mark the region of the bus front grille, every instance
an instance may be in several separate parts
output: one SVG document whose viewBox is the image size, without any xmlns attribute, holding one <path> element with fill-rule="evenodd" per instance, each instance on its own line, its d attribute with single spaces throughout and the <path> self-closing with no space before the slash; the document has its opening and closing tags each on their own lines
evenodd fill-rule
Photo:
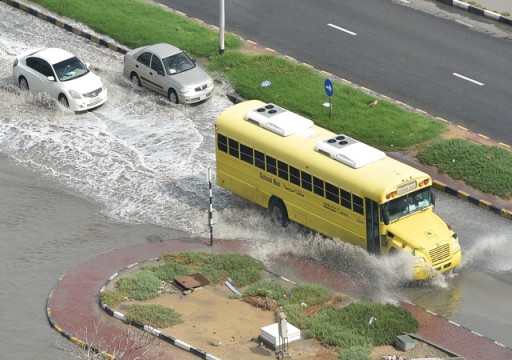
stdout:
<svg viewBox="0 0 512 360">
<path fill-rule="evenodd" d="M 449 243 L 440 246 L 438 246 L 429 250 L 429 254 L 433 264 L 435 264 L 449 257 L 450 253 Z"/>
</svg>

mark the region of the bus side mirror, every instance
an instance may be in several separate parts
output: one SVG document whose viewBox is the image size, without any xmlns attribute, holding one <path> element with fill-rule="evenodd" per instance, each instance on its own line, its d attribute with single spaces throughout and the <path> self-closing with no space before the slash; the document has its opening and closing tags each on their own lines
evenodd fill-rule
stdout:
<svg viewBox="0 0 512 360">
<path fill-rule="evenodd" d="M 431 188 L 430 190 L 431 196 L 431 201 L 433 205 L 435 205 L 436 199 L 436 195 L 434 191 L 433 192 Z"/>
<path fill-rule="evenodd" d="M 389 215 L 389 214 L 385 209 L 384 211 L 383 209 L 382 214 L 383 221 L 385 225 L 389 225 L 390 220 Z"/>
</svg>

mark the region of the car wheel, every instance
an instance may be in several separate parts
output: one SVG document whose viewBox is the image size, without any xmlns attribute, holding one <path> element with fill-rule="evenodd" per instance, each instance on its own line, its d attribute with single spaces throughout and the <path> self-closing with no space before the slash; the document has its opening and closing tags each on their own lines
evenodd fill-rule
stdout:
<svg viewBox="0 0 512 360">
<path fill-rule="evenodd" d="M 275 198 L 271 198 L 269 205 L 269 213 L 272 221 L 275 225 L 279 225 L 283 227 L 287 227 L 289 222 L 286 208 L 284 204 L 281 199 Z"/>
<path fill-rule="evenodd" d="M 130 77 L 131 82 L 134 86 L 139 87 L 141 86 L 140 78 L 139 77 L 136 73 L 132 73 Z"/>
<path fill-rule="evenodd" d="M 23 90 L 29 90 L 29 86 L 27 81 L 22 75 L 19 79 L 19 85 L 22 91 Z"/>
<path fill-rule="evenodd" d="M 173 89 L 169 89 L 168 94 L 168 98 L 170 102 L 175 104 L 179 104 L 179 99 L 175 90 Z"/>
<path fill-rule="evenodd" d="M 69 103 L 67 97 L 65 95 L 61 94 L 60 94 L 58 98 L 58 101 L 65 107 L 69 107 Z"/>
</svg>

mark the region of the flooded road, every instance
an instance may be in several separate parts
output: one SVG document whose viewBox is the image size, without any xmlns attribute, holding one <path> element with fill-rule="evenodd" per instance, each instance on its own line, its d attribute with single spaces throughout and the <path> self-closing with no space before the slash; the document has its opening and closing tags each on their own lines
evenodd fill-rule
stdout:
<svg viewBox="0 0 512 360">
<path fill-rule="evenodd" d="M 105 252 L 129 245 L 187 236 L 208 236 L 205 215 L 209 199 L 206 169 L 215 167 L 213 121 L 230 103 L 224 93 L 231 91 L 228 85 L 219 84 L 213 99 L 197 106 L 173 106 L 162 96 L 143 89 L 134 89 L 122 73 L 122 56 L 4 4 L 0 2 L 0 167 L 0 194 L 2 201 L 0 212 L 0 304 L 2 349 L 10 358 L 47 360 L 66 357 L 52 345 L 65 340 L 48 325 L 45 309 L 47 296 L 61 275 Z M 252 255 L 263 260 L 276 253 L 285 252 L 309 255 L 374 284 L 392 296 L 400 296 L 512 347 L 512 315 L 505 302 L 512 296 L 511 268 L 510 264 L 512 231 L 511 222 L 454 198 L 439 193 L 437 211 L 459 232 L 464 253 L 464 265 L 459 274 L 452 278 L 443 277 L 426 286 L 418 288 L 403 287 L 399 264 L 390 264 L 389 259 L 377 258 L 338 242 L 326 241 L 295 226 L 283 230 L 270 227 L 263 210 L 214 186 L 214 206 L 219 212 L 219 223 L 214 227 L 215 236 L 251 241 L 259 245 L 258 252 Z M 49 97 L 21 92 L 10 77 L 15 53 L 38 46 L 56 46 L 71 51 L 90 64 L 109 89 L 109 99 L 105 105 L 89 113 L 73 114 Z"/>
</svg>

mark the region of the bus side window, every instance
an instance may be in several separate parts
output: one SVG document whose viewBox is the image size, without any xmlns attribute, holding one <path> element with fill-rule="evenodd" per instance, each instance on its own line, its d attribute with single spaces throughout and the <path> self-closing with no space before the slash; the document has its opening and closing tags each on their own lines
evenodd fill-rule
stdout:
<svg viewBox="0 0 512 360">
<path fill-rule="evenodd" d="M 229 145 L 229 154 L 234 157 L 238 158 L 239 156 L 238 141 L 234 140 L 230 138 L 228 141 Z"/>
<path fill-rule="evenodd" d="M 218 134 L 218 149 L 223 152 L 227 153 L 228 152 L 227 137 L 221 134 Z"/>
<path fill-rule="evenodd" d="M 276 175 L 277 174 L 276 163 L 276 159 L 267 155 L 266 156 L 266 163 L 267 171 L 272 174 Z"/>
<path fill-rule="evenodd" d="M 312 191 L 312 177 L 310 174 L 303 171 L 301 171 L 302 186 L 305 190 Z"/>
<path fill-rule="evenodd" d="M 289 167 L 290 173 L 290 182 L 298 186 L 300 186 L 300 170 L 290 165 Z"/>
<path fill-rule="evenodd" d="M 358 213 L 362 215 L 364 214 L 363 201 L 364 200 L 360 197 L 356 195 L 353 195 L 353 210 Z"/>
<path fill-rule="evenodd" d="M 257 150 L 254 150 L 255 160 L 255 166 L 263 170 L 265 170 L 265 154 Z"/>
<path fill-rule="evenodd" d="M 325 186 L 326 196 L 327 199 L 336 203 L 337 204 L 339 204 L 339 188 L 327 182 L 325 182 Z"/>
<path fill-rule="evenodd" d="M 240 144 L 240 159 L 252 165 L 253 163 L 253 149 L 243 144 Z"/>
<path fill-rule="evenodd" d="M 341 196 L 341 205 L 349 209 L 352 209 L 351 193 L 345 190 L 340 188 Z"/>
<path fill-rule="evenodd" d="M 314 193 L 322 197 L 325 197 L 324 188 L 324 181 L 314 176 L 313 177 Z"/>
<path fill-rule="evenodd" d="M 285 163 L 279 160 L 278 161 L 278 176 L 283 179 L 287 181 L 288 181 L 288 164 Z"/>
</svg>

